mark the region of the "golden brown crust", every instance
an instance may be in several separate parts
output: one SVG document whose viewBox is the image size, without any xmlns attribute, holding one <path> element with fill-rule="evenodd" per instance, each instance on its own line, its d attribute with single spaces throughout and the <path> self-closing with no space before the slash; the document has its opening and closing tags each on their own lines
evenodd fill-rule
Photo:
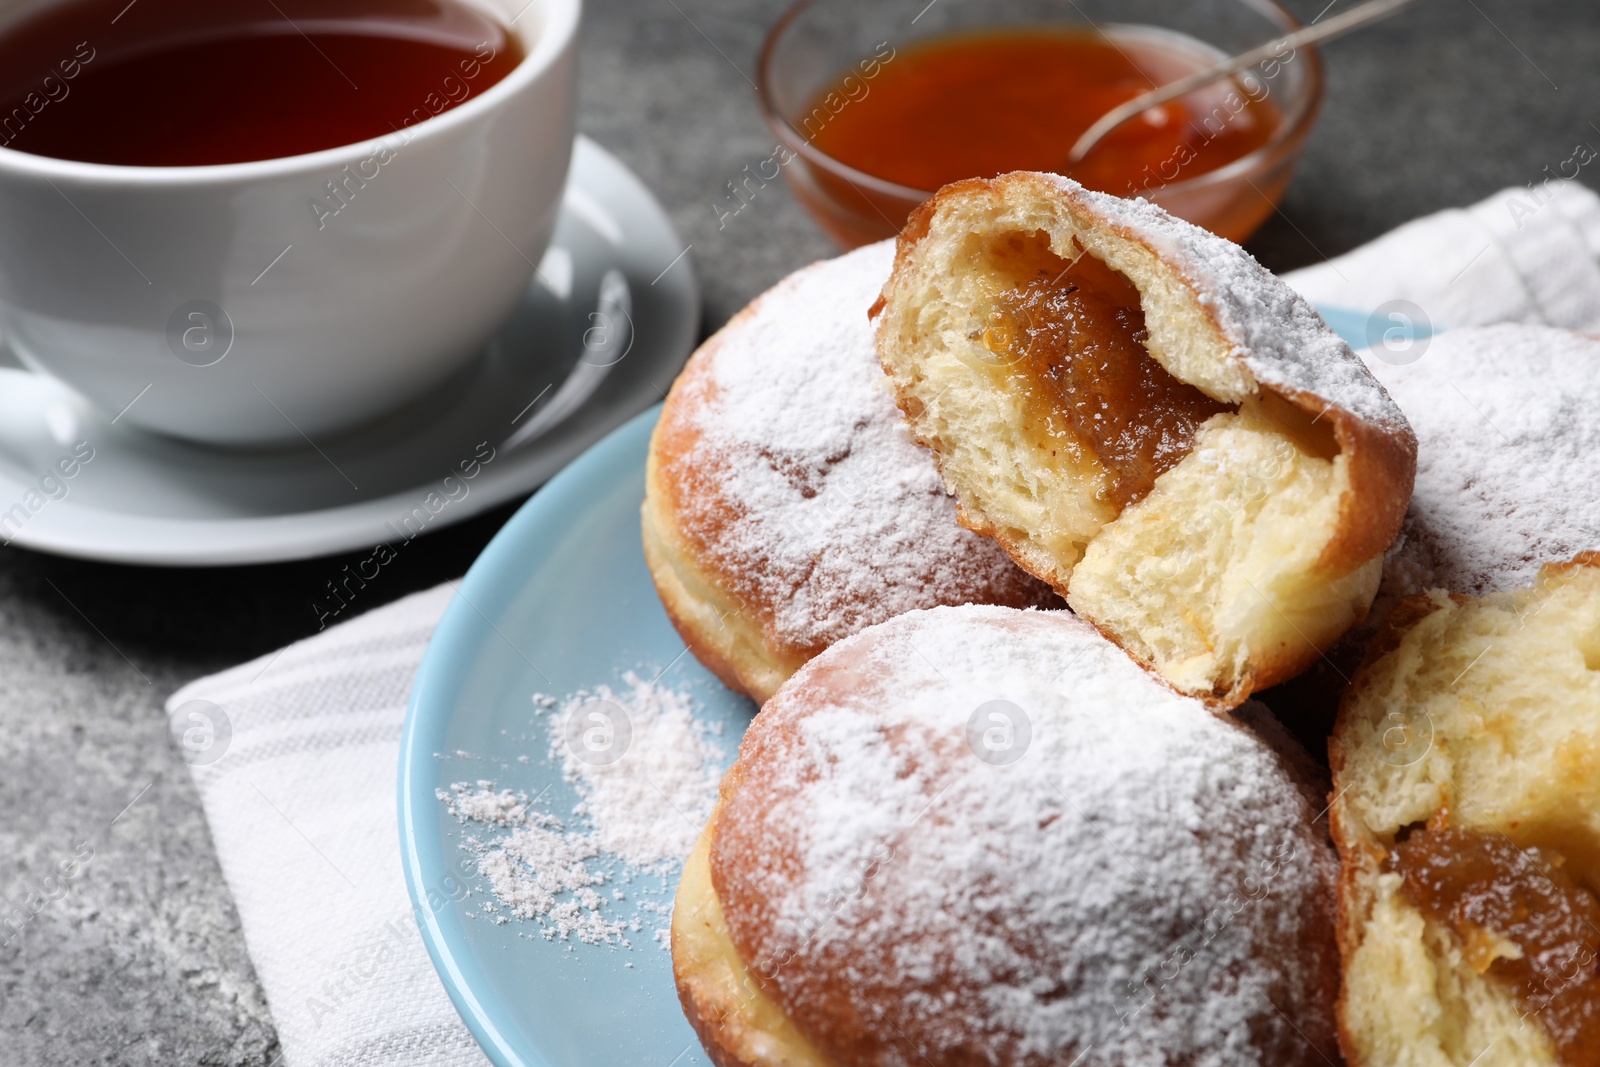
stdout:
<svg viewBox="0 0 1600 1067">
<path fill-rule="evenodd" d="M 762 993 L 730 940 L 721 901 L 712 885 L 709 853 L 722 807 L 718 805 L 683 869 L 671 920 L 671 948 L 674 979 L 683 1011 L 715 1067 L 840 1067 L 836 1062 L 812 1046 L 779 1007 Z"/>
<path fill-rule="evenodd" d="M 764 665 L 747 657 L 738 663 L 731 647 L 720 647 L 707 639 L 708 627 L 690 621 L 695 602 L 684 586 L 684 577 L 679 568 L 686 568 L 681 547 L 675 561 L 670 560 L 662 542 L 671 535 L 658 518 L 659 510 L 648 503 L 641 509 L 644 555 L 664 611 L 673 627 L 696 660 L 730 689 L 761 703 L 771 694 L 760 681 Z M 647 492 L 659 500 L 670 491 L 662 486 L 651 463 L 647 467 Z M 709 583 L 709 578 L 697 574 L 702 582 Z"/>
<path fill-rule="evenodd" d="M 719 538 L 726 537 L 739 512 L 733 502 L 725 500 L 718 483 L 691 460 L 701 439 L 706 407 L 716 393 L 711 368 L 723 344 L 760 311 L 765 294 L 743 308 L 693 354 L 671 388 L 651 438 L 647 460 L 646 497 L 641 513 L 646 560 L 669 620 L 696 659 L 730 688 L 762 703 L 790 672 L 825 647 L 806 647 L 780 641 L 769 632 L 775 604 L 761 600 L 747 575 L 719 573 L 707 565 Z M 677 520 L 693 502 L 698 519 L 691 529 Z M 731 626 L 756 633 L 733 634 Z"/>
<path fill-rule="evenodd" d="M 1319 563 L 1329 573 L 1345 573 L 1385 551 L 1397 536 L 1411 499 L 1417 464 L 1417 440 L 1409 429 L 1400 430 L 1376 426 L 1336 407 L 1326 408 L 1327 416 L 1332 420 L 1341 453 L 1349 458 L 1350 483 L 1340 503 L 1340 525 L 1336 537 L 1327 546 Z M 1306 411 L 1305 397 L 1285 396 Z"/>
<path fill-rule="evenodd" d="M 1600 550 L 1579 553 L 1576 557 L 1569 561 L 1562 563 L 1547 564 L 1545 569 L 1566 570 L 1582 567 L 1600 568 Z"/>
<path fill-rule="evenodd" d="M 1336 909 L 1336 937 L 1341 960 L 1349 960 L 1362 940 L 1361 933 L 1371 911 L 1372 899 L 1369 889 L 1386 853 L 1343 802 L 1338 783 L 1343 782 L 1349 758 L 1343 740 L 1343 725 L 1350 713 L 1351 700 L 1358 682 L 1371 665 L 1398 647 L 1405 633 L 1438 608 L 1428 596 L 1414 596 L 1397 603 L 1368 649 L 1361 665 L 1342 695 L 1334 730 L 1327 743 L 1332 782 L 1329 799 L 1329 831 L 1341 858 Z M 1356 1054 L 1359 1049 L 1347 1024 L 1348 987 L 1341 979 L 1336 1005 L 1335 1018 L 1341 1053 L 1350 1067 L 1368 1067 Z"/>
<path fill-rule="evenodd" d="M 715 1008 L 699 999 L 706 991 L 679 983 L 680 1005 L 700 1041 L 707 1056 L 716 1067 L 766 1067 L 739 1056 L 737 1038 L 726 1016 L 717 1016 Z"/>
<path fill-rule="evenodd" d="M 1336 911 L 1335 935 L 1341 958 L 1348 959 L 1360 941 L 1359 932 L 1366 919 L 1371 902 L 1365 897 L 1363 887 L 1376 872 L 1376 864 L 1369 864 L 1357 849 L 1344 811 L 1337 809 L 1330 813 L 1330 829 L 1341 855 Z M 1341 981 L 1335 1005 L 1335 1021 L 1341 1053 L 1350 1067 L 1365 1067 L 1353 1054 L 1356 1046 L 1347 1024 L 1347 990 Z"/>
<path fill-rule="evenodd" d="M 740 1052 L 743 1042 L 734 1017 L 729 1014 L 716 986 L 700 976 L 689 974 L 675 967 L 675 978 L 681 1008 L 700 1041 L 707 1056 L 716 1067 L 767 1067 L 742 1056 Z M 675 922 L 672 937 L 673 953 L 675 960 L 682 955 L 679 929 Z"/>
<path fill-rule="evenodd" d="M 1341 960 L 1349 960 L 1361 940 L 1360 933 L 1371 907 L 1371 898 L 1366 889 L 1379 868 L 1385 852 L 1363 829 L 1341 801 L 1337 783 L 1342 782 L 1347 762 L 1347 756 L 1337 726 L 1328 743 L 1330 773 L 1334 784 L 1330 789 L 1328 818 L 1330 834 L 1340 856 L 1335 917 L 1335 935 Z M 1335 1020 L 1341 1052 L 1350 1067 L 1367 1067 L 1352 1055 L 1356 1047 L 1347 1025 L 1347 988 L 1341 977 L 1335 1008 Z M 1391 630 L 1386 622 L 1384 639 L 1390 649 L 1397 646 L 1402 630 Z M 1341 719 L 1345 716 L 1352 685 L 1348 686 L 1338 714 Z M 1406 630 L 1428 614 L 1430 610 L 1412 613 Z"/>
</svg>

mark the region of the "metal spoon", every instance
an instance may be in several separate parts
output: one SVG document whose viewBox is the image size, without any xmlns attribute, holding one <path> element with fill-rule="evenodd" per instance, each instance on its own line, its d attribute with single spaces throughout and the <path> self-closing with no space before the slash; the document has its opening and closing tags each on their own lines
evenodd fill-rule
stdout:
<svg viewBox="0 0 1600 1067">
<path fill-rule="evenodd" d="M 1115 128 L 1144 111 L 1177 98 L 1265 60 L 1280 57 L 1284 51 L 1334 38 L 1392 15 L 1416 0 L 1371 0 L 1342 14 L 1269 41 L 1247 52 L 1143 94 L 1112 109 L 1095 122 L 1074 144 L 1066 159 L 1069 166 L 1079 163 L 1093 147 Z"/>
</svg>

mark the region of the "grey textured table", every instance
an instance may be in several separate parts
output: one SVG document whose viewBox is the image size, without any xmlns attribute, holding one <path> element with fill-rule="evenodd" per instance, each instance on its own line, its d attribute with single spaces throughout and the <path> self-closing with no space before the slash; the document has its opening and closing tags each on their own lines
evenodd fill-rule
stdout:
<svg viewBox="0 0 1600 1067">
<path fill-rule="evenodd" d="M 0 1064 L 270 1064 L 279 1056 L 276 1038 L 186 770 L 169 748 L 162 700 L 185 680 L 278 647 L 317 629 L 311 603 L 349 557 L 267 567 L 196 571 L 124 568 L 0 548 Z M 1344 251 L 1418 214 L 1473 201 L 1503 187 L 1538 180 L 1582 143 L 1600 144 L 1600 6 L 1589 0 L 1431 0 L 1393 23 L 1328 49 L 1329 103 L 1281 212 L 1250 245 L 1269 266 L 1284 270 Z M 783 188 L 772 184 L 722 228 L 714 206 L 726 181 L 773 150 L 747 84 L 763 30 L 778 14 L 783 0 L 590 0 L 585 31 L 580 127 L 633 166 L 669 208 L 705 285 L 705 326 L 714 327 L 785 272 L 832 251 Z M 364 591 L 364 609 L 461 573 L 511 511 L 505 509 L 429 537 Z M 1301 17 L 1315 16 L 1327 0 L 1291 1 Z M 76 876 L 50 882 L 65 862 Z"/>
</svg>

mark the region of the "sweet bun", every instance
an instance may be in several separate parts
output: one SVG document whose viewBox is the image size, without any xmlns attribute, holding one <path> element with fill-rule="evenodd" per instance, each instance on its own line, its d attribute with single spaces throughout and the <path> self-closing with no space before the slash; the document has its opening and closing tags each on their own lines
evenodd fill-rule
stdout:
<svg viewBox="0 0 1600 1067">
<path fill-rule="evenodd" d="M 1091 627 L 1068 613 L 972 606 L 911 612 L 838 643 L 800 669 L 755 718 L 680 886 L 671 925 L 674 971 L 684 1008 L 717 1065 L 1040 1066 L 1173 1064 L 1188 1067 L 1321 1067 L 1335 1052 L 1334 860 L 1304 757 L 1269 724 L 1249 728 L 1162 684 Z"/>
<path fill-rule="evenodd" d="M 1017 173 L 950 185 L 914 213 L 901 237 L 879 318 L 879 352 L 916 439 L 931 448 L 969 528 L 995 537 L 1024 568 L 1053 585 L 1080 614 L 1183 691 L 1228 706 L 1301 670 L 1365 613 L 1378 586 L 1382 554 L 1399 530 L 1414 475 L 1415 442 L 1397 406 L 1311 307 L 1239 248 L 1142 201 L 1122 201 L 1049 174 Z"/>
<path fill-rule="evenodd" d="M 1449 331 L 1431 338 L 1414 361 L 1399 366 L 1384 361 L 1381 350 L 1364 354 L 1368 365 L 1408 415 L 1420 443 L 1415 490 L 1401 534 L 1386 565 L 1379 602 L 1386 603 L 1433 588 L 1477 596 L 1529 586 L 1545 561 L 1570 559 L 1580 553 L 1600 549 L 1600 363 L 1600 338 L 1543 326 L 1502 325 Z"/>
<path fill-rule="evenodd" d="M 1342 860 L 1339 935 L 1344 971 L 1339 1011 L 1342 1046 L 1351 1067 L 1572 1067 L 1600 1062 L 1600 689 L 1600 553 L 1542 568 L 1531 586 L 1478 599 L 1435 592 L 1400 602 L 1347 692 L 1329 748 L 1335 789 L 1331 823 Z"/>
<path fill-rule="evenodd" d="M 762 701 L 805 661 L 845 636 L 910 609 L 971 602 L 1019 606 L 1060 604 L 1049 589 L 1020 570 L 996 544 L 964 529 L 928 455 L 911 441 L 877 361 L 869 309 L 890 269 L 892 245 L 886 242 L 798 271 L 742 311 L 695 353 L 672 389 L 650 443 L 642 518 L 645 557 L 668 616 L 697 658 L 731 687 Z"/>
<path fill-rule="evenodd" d="M 1456 329 L 1425 339 L 1403 353 L 1403 365 L 1389 361 L 1397 357 L 1381 347 L 1361 353 L 1368 367 L 1405 411 L 1419 442 L 1415 489 L 1399 536 L 1386 557 L 1381 584 L 1369 616 L 1290 686 L 1265 698 L 1298 722 L 1319 721 L 1332 725 L 1342 692 L 1395 603 L 1435 588 L 1478 597 L 1531 585 L 1544 561 L 1569 559 L 1600 547 L 1600 414 L 1600 338 L 1544 326 L 1502 325 Z"/>
</svg>

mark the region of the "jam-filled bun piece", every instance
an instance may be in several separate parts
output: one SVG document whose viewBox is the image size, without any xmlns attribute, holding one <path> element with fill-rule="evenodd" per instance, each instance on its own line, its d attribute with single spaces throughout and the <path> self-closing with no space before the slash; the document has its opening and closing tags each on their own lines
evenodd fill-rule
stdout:
<svg viewBox="0 0 1600 1067">
<path fill-rule="evenodd" d="M 784 1065 L 1061 1067 L 1077 1062 L 1115 1067 L 1319 1067 L 1335 1054 L 1334 860 L 1305 758 L 1267 719 L 1247 727 L 1162 684 L 1091 627 L 1068 613 L 972 606 L 912 612 L 841 642 L 807 664 L 765 706 L 748 731 L 700 845 L 687 864 L 672 917 L 673 962 L 682 1004 L 717 1065 Z"/>
<path fill-rule="evenodd" d="M 1339 936 L 1344 972 L 1339 1011 L 1342 1045 L 1351 1067 L 1578 1067 L 1600 1063 L 1600 720 L 1600 553 L 1542 568 L 1532 586 L 1479 599 L 1434 592 L 1399 603 L 1348 691 L 1329 748 L 1334 777 L 1332 828 L 1342 859 Z"/>
<path fill-rule="evenodd" d="M 879 322 L 879 353 L 916 438 L 932 449 L 968 527 L 996 538 L 1024 568 L 1053 585 L 1077 611 L 1182 690 L 1228 706 L 1300 671 L 1367 611 L 1378 585 L 1382 555 L 1400 527 L 1415 469 L 1415 442 L 1401 412 L 1361 363 L 1306 302 L 1239 248 L 1149 204 L 1095 193 L 1056 175 L 1022 173 L 949 185 L 912 215 L 900 239 Z"/>
<path fill-rule="evenodd" d="M 889 273 L 893 243 L 886 242 L 798 271 L 744 309 L 695 353 L 673 387 L 651 440 L 642 517 L 645 557 L 667 613 L 696 657 L 731 687 L 761 702 L 804 662 L 841 638 L 910 609 L 971 602 L 1020 606 L 1060 604 L 1052 592 L 1017 567 L 996 544 L 963 528 L 929 456 L 911 440 L 879 366 L 868 312 Z"/>
</svg>

